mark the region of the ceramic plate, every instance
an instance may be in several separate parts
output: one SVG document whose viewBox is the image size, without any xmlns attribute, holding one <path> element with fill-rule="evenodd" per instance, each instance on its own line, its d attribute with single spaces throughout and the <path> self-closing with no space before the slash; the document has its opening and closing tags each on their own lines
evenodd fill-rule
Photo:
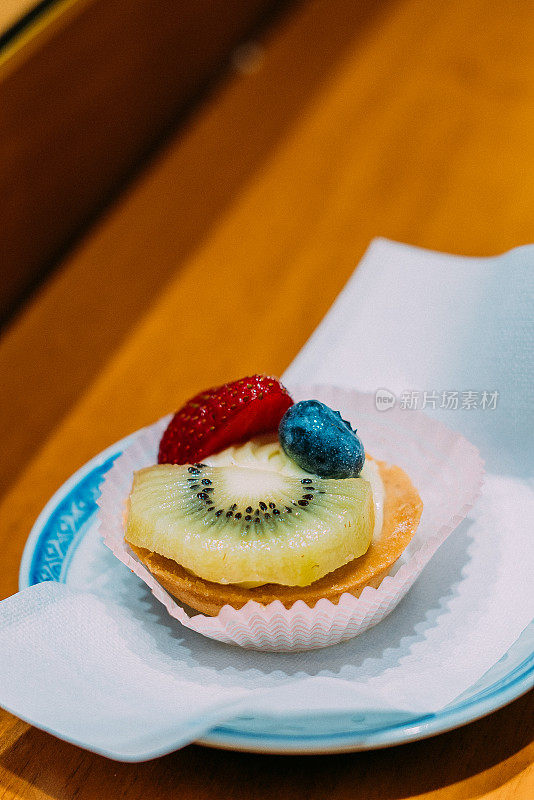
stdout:
<svg viewBox="0 0 534 800">
<path fill-rule="evenodd" d="M 236 717 L 211 731 L 200 742 L 207 745 L 239 750 L 278 753 L 322 753 L 370 749 L 389 746 L 420 739 L 461 726 L 500 708 L 526 692 L 534 683 L 534 623 L 522 635 L 505 656 L 472 687 L 452 704 L 438 713 L 415 717 L 407 721 L 386 723 L 371 714 L 322 714 L 275 716 L 260 715 Z M 96 502 L 104 475 L 133 437 L 128 437 L 98 455 L 77 472 L 56 492 L 35 523 L 25 548 L 20 570 L 19 585 L 21 589 L 45 581 L 55 581 L 98 592 L 98 584 L 90 567 L 102 545 L 96 529 Z"/>
</svg>

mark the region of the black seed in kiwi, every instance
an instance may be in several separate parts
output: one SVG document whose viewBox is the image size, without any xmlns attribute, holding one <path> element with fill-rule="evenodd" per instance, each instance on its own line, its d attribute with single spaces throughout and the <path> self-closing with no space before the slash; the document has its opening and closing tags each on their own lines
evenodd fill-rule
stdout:
<svg viewBox="0 0 534 800">
<path fill-rule="evenodd" d="M 250 487 L 252 492 L 241 499 L 229 488 L 233 482 L 227 483 L 225 476 L 226 468 L 202 467 L 200 465 L 186 466 L 182 485 L 185 492 L 183 509 L 184 515 L 200 521 L 207 526 L 216 526 L 222 533 L 223 529 L 232 535 L 262 536 L 267 533 L 283 533 L 305 514 L 313 511 L 316 503 L 322 503 L 318 495 L 322 484 L 319 478 L 299 478 L 280 476 L 280 489 L 269 489 L 265 496 L 261 496 L 263 483 L 259 480 L 257 495 L 254 491 L 254 484 Z M 187 474 L 192 471 L 192 476 Z"/>
</svg>

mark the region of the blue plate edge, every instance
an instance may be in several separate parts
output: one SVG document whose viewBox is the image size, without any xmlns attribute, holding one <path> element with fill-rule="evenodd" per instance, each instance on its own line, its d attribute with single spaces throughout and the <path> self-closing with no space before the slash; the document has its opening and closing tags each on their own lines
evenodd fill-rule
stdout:
<svg viewBox="0 0 534 800">
<path fill-rule="evenodd" d="M 483 691 L 483 696 L 439 712 L 371 731 L 361 731 L 320 734 L 308 736 L 256 733 L 233 728 L 229 723 L 217 726 L 196 742 L 212 747 L 284 754 L 334 752 L 382 748 L 437 735 L 469 723 L 500 709 L 527 692 L 534 686 L 534 654 L 519 664 L 506 676 L 498 681 L 499 688 L 488 687 Z M 120 455 L 122 451 L 139 433 L 135 432 L 107 448 L 80 468 L 55 492 L 38 517 L 26 542 L 19 572 L 19 591 L 30 585 L 36 556 L 40 550 L 39 543 L 48 521 L 75 488 L 94 473 L 98 473 L 100 482 L 105 472 Z M 100 753 L 116 759 L 138 761 L 157 757 L 171 751 L 167 749 L 141 758 L 129 758 L 113 753 Z M 502 682 L 524 668 L 526 664 L 530 665 L 525 673 L 501 686 Z M 399 731 L 391 737 L 392 730 Z"/>
</svg>

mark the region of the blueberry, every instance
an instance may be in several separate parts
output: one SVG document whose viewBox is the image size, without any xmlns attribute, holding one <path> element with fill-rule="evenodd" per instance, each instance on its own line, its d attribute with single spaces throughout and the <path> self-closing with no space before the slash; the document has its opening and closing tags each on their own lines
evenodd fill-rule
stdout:
<svg viewBox="0 0 534 800">
<path fill-rule="evenodd" d="M 284 452 L 303 469 L 324 478 L 341 478 L 358 477 L 365 461 L 364 447 L 348 421 L 343 420 L 339 412 L 316 400 L 305 400 L 297 403 L 289 408 L 283 416 L 279 426 L 279 439 Z"/>
</svg>

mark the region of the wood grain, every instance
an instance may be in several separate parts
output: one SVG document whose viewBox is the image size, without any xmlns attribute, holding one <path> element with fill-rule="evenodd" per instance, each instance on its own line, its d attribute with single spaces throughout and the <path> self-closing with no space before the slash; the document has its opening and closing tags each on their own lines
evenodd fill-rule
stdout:
<svg viewBox="0 0 534 800">
<path fill-rule="evenodd" d="M 326 311 L 374 235 L 453 252 L 485 256 L 534 240 L 534 185 L 527 172 L 534 159 L 534 139 L 527 134 L 534 124 L 534 8 L 525 2 L 477 0 L 439 4 L 407 0 L 385 3 L 322 0 L 301 4 L 265 41 L 256 70 L 232 74 L 75 250 L 0 341 L 0 368 L 3 380 L 1 423 L 6 478 L 13 477 L 0 505 L 0 597 L 16 591 L 18 566 L 25 539 L 36 515 L 57 486 L 91 456 L 117 438 L 171 410 L 200 387 L 258 370 L 281 374 Z M 534 794 L 531 695 L 488 718 L 432 740 L 379 752 L 309 759 L 264 757 L 192 748 L 145 765 L 115 764 L 71 747 L 0 712 L 0 798 L 157 798 L 334 797 L 526 800 Z"/>
<path fill-rule="evenodd" d="M 273 0 L 183 0 L 171 3 L 159 0 L 58 0 L 18 37 L 0 53 L 0 208 L 2 223 L 0 246 L 3 279 L 0 289 L 0 321 L 22 293 L 63 250 L 89 218 L 99 212 L 125 178 L 167 130 L 193 96 L 211 80 L 231 51 L 265 12 L 276 4 Z"/>
<path fill-rule="evenodd" d="M 7 731 L 7 742 L 0 738 L 0 800 L 50 800 L 101 800 L 109 798 L 140 798 L 198 800 L 270 800 L 277 797 L 287 800 L 357 800 L 399 800 L 411 797 L 421 800 L 531 800 L 534 783 L 531 767 L 534 751 L 531 741 L 532 695 L 516 700 L 513 705 L 463 729 L 413 744 L 375 752 L 321 756 L 273 756 L 237 753 L 191 746 L 163 758 L 137 765 L 121 764 L 87 753 L 4 715 L 3 724 Z"/>
<path fill-rule="evenodd" d="M 34 0 L 2 0 L 0 7 L 0 36 L 12 25 L 20 20 L 35 4 Z"/>
<path fill-rule="evenodd" d="M 217 101 L 203 106 L 133 186 L 86 237 L 0 340 L 0 368 L 7 390 L 0 395 L 0 431 L 5 457 L 0 463 L 0 491 L 5 490 L 16 474 L 101 368 L 132 327 L 222 216 L 286 135 L 351 45 L 355 47 L 371 26 L 378 25 L 385 8 L 376 14 L 374 0 L 344 1 L 335 15 L 318 13 L 311 3 L 268 38 L 260 55 L 261 67 L 251 75 L 232 74 L 218 93 Z M 320 305 L 325 311 L 344 278 L 334 272 L 335 287 Z M 15 422 L 21 415 L 26 419 L 23 427 Z M 80 303 L 84 307 L 83 326 L 80 322 Z M 27 371 L 19 368 L 23 361 L 29 362 Z M 286 356 L 289 362 L 298 344 Z M 367 244 L 362 242 L 355 260 Z M 101 290 L 104 275 L 107 288 Z M 121 298 L 119 310 L 114 298 Z M 293 80 L 286 81 L 289 69 Z"/>
</svg>

